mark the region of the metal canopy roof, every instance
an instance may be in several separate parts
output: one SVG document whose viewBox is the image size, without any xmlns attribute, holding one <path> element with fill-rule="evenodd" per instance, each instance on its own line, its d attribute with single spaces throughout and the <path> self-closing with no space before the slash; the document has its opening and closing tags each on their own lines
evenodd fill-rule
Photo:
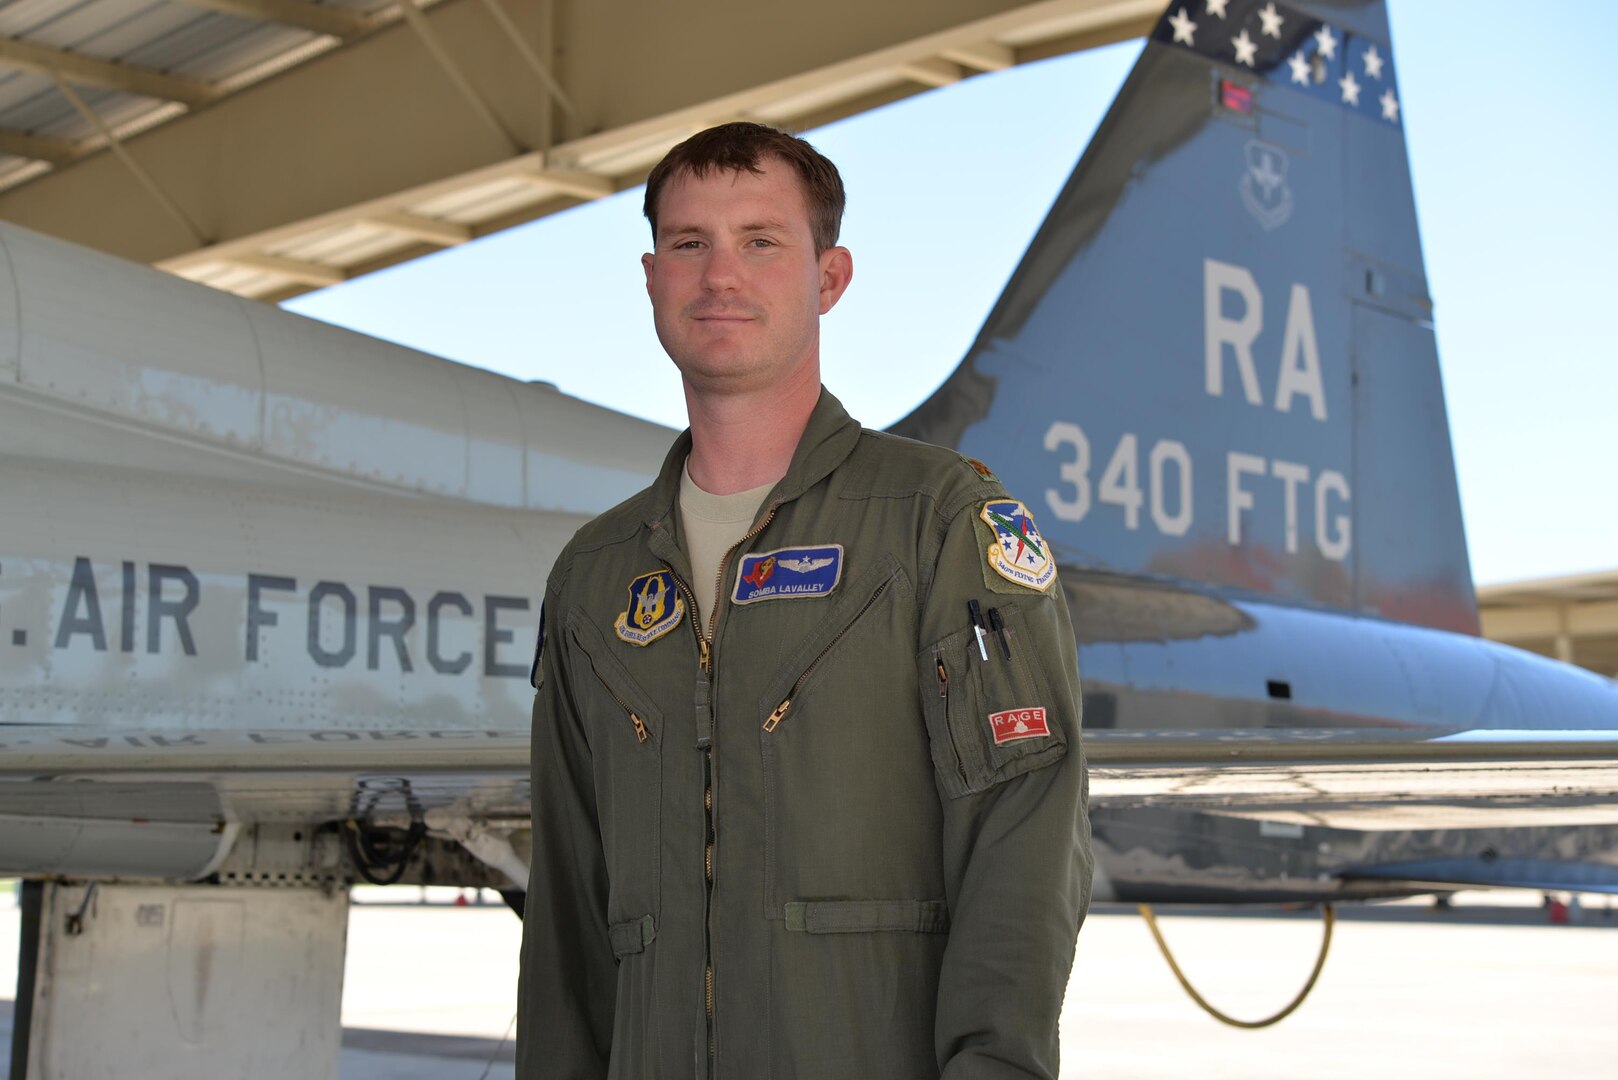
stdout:
<svg viewBox="0 0 1618 1080">
<path fill-rule="evenodd" d="M 332 0 L 16 0 L 0 9 L 0 217 L 246 296 L 275 300 L 340 281 L 633 186 L 672 143 L 712 123 L 745 118 L 801 130 L 984 72 L 1138 36 L 1161 12 L 1161 0 L 942 0 L 894 5 L 834 0 L 761 12 L 752 0 L 618 0 Z"/>
<path fill-rule="evenodd" d="M 1477 591 L 1483 632 L 1486 637 L 1571 663 L 1607 676 L 1618 677 L 1618 570 L 1482 586 Z"/>
</svg>

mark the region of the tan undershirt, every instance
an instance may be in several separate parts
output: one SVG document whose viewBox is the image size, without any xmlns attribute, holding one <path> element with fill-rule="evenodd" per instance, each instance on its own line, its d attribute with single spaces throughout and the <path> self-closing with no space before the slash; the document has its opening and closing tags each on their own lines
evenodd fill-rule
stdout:
<svg viewBox="0 0 1618 1080">
<path fill-rule="evenodd" d="M 698 617 L 706 629 L 715 603 L 719 564 L 725 553 L 745 535 L 754 522 L 758 511 L 775 482 L 730 495 L 714 495 L 698 487 L 689 474 L 688 464 L 683 467 L 678 501 L 684 546 L 690 559 L 693 578 L 691 586 L 699 606 Z"/>
</svg>

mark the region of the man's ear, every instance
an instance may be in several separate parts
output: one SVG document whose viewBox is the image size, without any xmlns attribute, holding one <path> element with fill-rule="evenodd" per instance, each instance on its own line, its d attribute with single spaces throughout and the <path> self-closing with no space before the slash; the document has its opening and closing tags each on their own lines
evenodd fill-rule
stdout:
<svg viewBox="0 0 1618 1080">
<path fill-rule="evenodd" d="M 641 262 L 646 280 L 646 286 L 649 296 L 651 291 L 651 277 L 655 264 L 655 255 L 652 253 L 644 253 L 641 257 Z"/>
<path fill-rule="evenodd" d="M 819 311 L 823 316 L 832 309 L 846 290 L 852 278 L 852 259 L 850 251 L 846 248 L 838 246 L 826 249 L 818 257 L 820 272 L 820 297 Z"/>
</svg>

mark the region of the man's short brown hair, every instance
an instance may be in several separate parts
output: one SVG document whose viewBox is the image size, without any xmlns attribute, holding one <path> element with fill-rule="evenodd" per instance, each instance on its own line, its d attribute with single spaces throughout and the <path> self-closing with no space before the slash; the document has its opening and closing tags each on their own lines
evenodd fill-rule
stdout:
<svg viewBox="0 0 1618 1080">
<path fill-rule="evenodd" d="M 846 200 L 844 187 L 836 166 L 805 140 L 774 128 L 750 122 L 732 122 L 704 130 L 673 147 L 652 170 L 646 184 L 644 213 L 650 223 L 655 244 L 657 231 L 657 203 L 663 187 L 673 178 L 687 174 L 701 179 L 717 169 L 762 173 L 762 160 L 773 156 L 789 163 L 801 180 L 817 255 L 836 244 Z"/>
</svg>

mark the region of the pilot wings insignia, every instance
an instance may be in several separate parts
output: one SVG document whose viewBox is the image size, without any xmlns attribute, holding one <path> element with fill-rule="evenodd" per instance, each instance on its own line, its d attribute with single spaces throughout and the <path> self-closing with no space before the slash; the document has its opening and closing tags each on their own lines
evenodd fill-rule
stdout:
<svg viewBox="0 0 1618 1080">
<path fill-rule="evenodd" d="M 815 558 L 802 557 L 794 559 L 779 559 L 778 562 L 780 566 L 798 573 L 803 574 L 831 565 L 836 561 L 835 557 Z"/>
</svg>

